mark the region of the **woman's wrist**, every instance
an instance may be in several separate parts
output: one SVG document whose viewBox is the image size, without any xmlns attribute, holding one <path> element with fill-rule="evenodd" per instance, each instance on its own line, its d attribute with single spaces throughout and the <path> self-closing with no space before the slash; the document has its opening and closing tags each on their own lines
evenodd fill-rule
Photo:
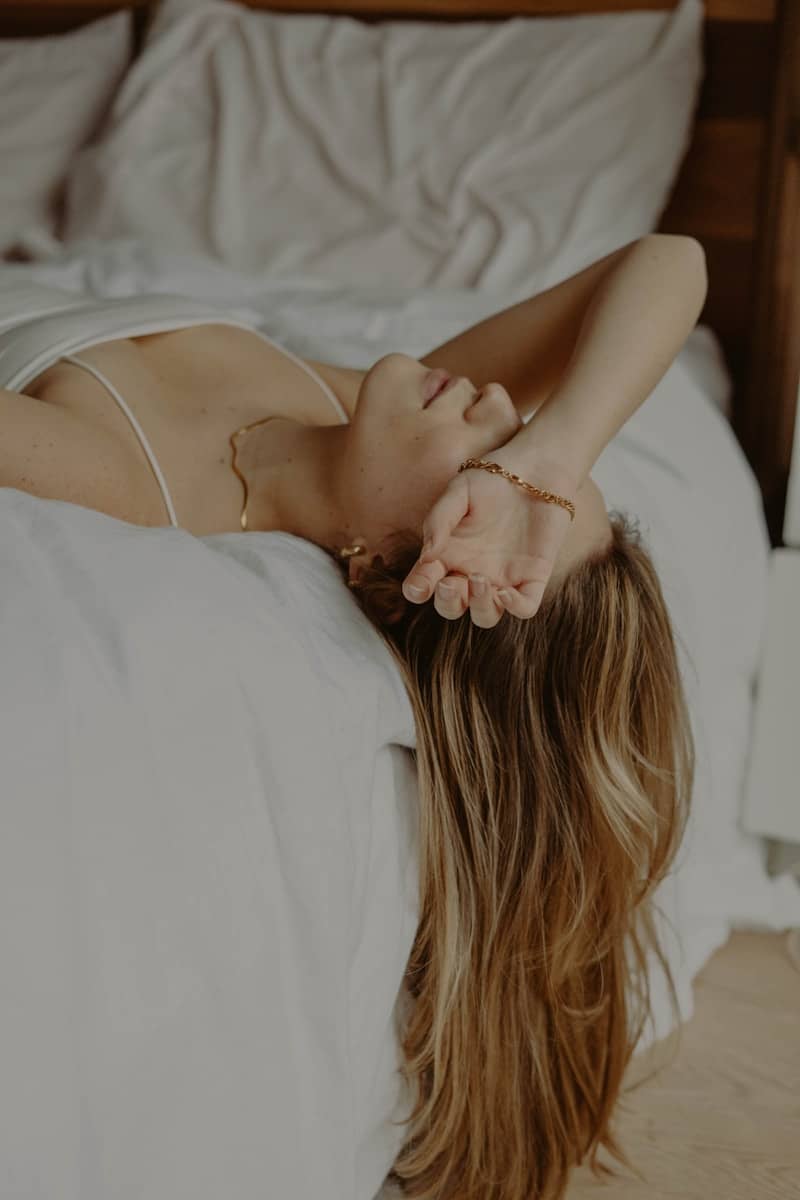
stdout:
<svg viewBox="0 0 800 1200">
<path fill-rule="evenodd" d="M 518 474 L 527 481 L 573 499 L 591 470 L 592 463 L 584 460 L 574 439 L 570 439 L 563 431 L 547 429 L 534 429 L 536 418 L 530 420 L 506 443 L 490 456 L 502 466 Z"/>
<path fill-rule="evenodd" d="M 633 244 L 600 283 L 586 311 L 570 361 L 555 389 L 503 450 L 514 460 L 516 473 L 548 468 L 563 473 L 575 491 L 584 483 L 601 452 L 652 391 L 681 348 L 701 311 L 707 288 L 704 252 L 695 239 L 674 235 L 651 234 Z"/>
</svg>

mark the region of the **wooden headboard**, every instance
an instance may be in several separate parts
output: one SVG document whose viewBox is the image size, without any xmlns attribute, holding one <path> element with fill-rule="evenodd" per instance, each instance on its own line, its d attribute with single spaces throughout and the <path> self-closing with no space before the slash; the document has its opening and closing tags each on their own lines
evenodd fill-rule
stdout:
<svg viewBox="0 0 800 1200">
<path fill-rule="evenodd" d="M 793 434 L 800 358 L 800 181 L 800 2 L 796 0 L 706 0 L 704 35 L 705 74 L 692 140 L 659 229 L 694 235 L 705 247 L 709 273 L 709 296 L 700 320 L 712 327 L 721 340 L 735 385 L 731 423 L 760 484 L 773 546 L 780 544 Z M 676 0 L 329 0 L 328 4 L 304 0 L 239 0 L 250 7 L 285 12 L 319 12 L 345 14 L 368 21 L 405 18 L 439 20 L 500 19 L 513 15 L 542 16 L 639 9 L 662 10 L 674 7 Z M 133 10 L 138 47 L 159 0 L 0 0 L 0 38 L 61 32 L 123 7 Z"/>
</svg>

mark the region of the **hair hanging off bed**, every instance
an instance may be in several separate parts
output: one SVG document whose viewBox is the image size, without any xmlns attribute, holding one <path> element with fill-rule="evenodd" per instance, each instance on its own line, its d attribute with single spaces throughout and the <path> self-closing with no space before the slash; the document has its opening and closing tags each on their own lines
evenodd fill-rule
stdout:
<svg viewBox="0 0 800 1200">
<path fill-rule="evenodd" d="M 444 1200 L 544 1200 L 564 1196 L 570 1169 L 588 1157 L 596 1176 L 619 1174 L 595 1159 L 600 1145 L 635 1172 L 609 1128 L 628 1063 L 651 1010 L 647 960 L 654 953 L 665 973 L 679 1027 L 680 1014 L 674 981 L 656 933 L 652 892 L 669 871 L 686 830 L 694 773 L 695 749 L 670 620 L 654 565 L 630 516 L 611 512 L 613 543 L 549 586 L 535 618 L 517 621 L 507 614 L 491 629 L 441 618 L 432 605 L 409 604 L 400 585 L 419 554 L 419 538 L 399 533 L 389 562 L 377 556 L 352 593 L 392 652 L 404 678 L 415 715 L 419 790 L 420 920 L 404 978 L 413 1003 L 402 1034 L 403 1074 L 415 1098 L 407 1137 L 389 1176 L 407 1196 Z"/>
</svg>

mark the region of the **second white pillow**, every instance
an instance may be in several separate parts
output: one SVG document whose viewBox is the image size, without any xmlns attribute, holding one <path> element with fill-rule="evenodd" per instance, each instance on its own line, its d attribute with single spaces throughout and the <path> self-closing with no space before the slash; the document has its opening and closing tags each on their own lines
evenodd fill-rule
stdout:
<svg viewBox="0 0 800 1200">
<path fill-rule="evenodd" d="M 0 158 L 5 166 L 0 177 L 0 252 L 4 257 L 29 242 L 56 249 L 64 181 L 74 155 L 98 130 L 132 55 L 131 11 L 124 9 L 64 34 L 0 40 Z"/>
<path fill-rule="evenodd" d="M 76 158 L 69 183 L 65 237 L 136 235 L 178 251 L 211 255 L 236 270 L 282 276 L 304 274 L 348 284 L 388 282 L 402 286 L 473 286 L 530 292 L 550 285 L 656 226 L 687 145 L 701 74 L 702 3 L 684 0 L 671 12 L 459 22 L 395 21 L 367 24 L 345 16 L 260 13 L 226 0 L 165 0 L 142 53 L 121 86 L 105 137 Z"/>
</svg>

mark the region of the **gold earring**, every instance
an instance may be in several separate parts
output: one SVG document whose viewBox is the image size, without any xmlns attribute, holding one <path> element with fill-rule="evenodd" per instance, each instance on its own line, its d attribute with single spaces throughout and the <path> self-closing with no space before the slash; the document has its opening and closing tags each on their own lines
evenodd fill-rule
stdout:
<svg viewBox="0 0 800 1200">
<path fill-rule="evenodd" d="M 359 543 L 356 543 L 352 545 L 340 548 L 337 552 L 337 556 L 342 560 L 346 560 L 358 554 L 366 553 L 366 546 Z"/>
<path fill-rule="evenodd" d="M 353 545 L 340 548 L 337 552 L 337 556 L 341 561 L 345 561 L 358 554 L 366 553 L 366 547 L 360 543 L 354 543 Z M 360 587 L 359 579 L 348 579 L 347 584 L 349 588 L 356 589 Z"/>
</svg>

